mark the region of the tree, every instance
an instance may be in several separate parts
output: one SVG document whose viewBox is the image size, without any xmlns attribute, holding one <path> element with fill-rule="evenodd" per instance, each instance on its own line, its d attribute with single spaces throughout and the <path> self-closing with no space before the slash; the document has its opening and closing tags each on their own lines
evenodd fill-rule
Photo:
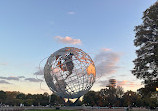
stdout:
<svg viewBox="0 0 158 111">
<path fill-rule="evenodd" d="M 30 94 L 27 94 L 26 97 L 26 99 L 35 99 L 34 95 Z"/>
<path fill-rule="evenodd" d="M 16 98 L 16 99 L 20 99 L 24 100 L 25 98 L 25 94 L 21 93 L 17 95 Z"/>
<path fill-rule="evenodd" d="M 88 93 L 83 96 L 83 103 L 88 106 L 99 106 L 99 103 L 101 102 L 99 102 L 101 98 L 98 93 L 98 92 L 93 91 L 89 91 Z"/>
<path fill-rule="evenodd" d="M 41 105 L 44 106 L 49 105 L 49 94 L 45 92 L 42 96 L 44 96 L 42 98 Z"/>
<path fill-rule="evenodd" d="M 2 102 L 3 104 L 5 100 L 7 96 L 6 97 L 6 92 L 5 92 L 1 90 L 0 93 L 0 105 Z"/>
<path fill-rule="evenodd" d="M 158 87 L 158 80 L 156 79 L 157 80 L 152 80 L 152 82 L 150 82 L 146 83 L 145 87 L 138 89 L 138 91 L 143 97 L 148 96 L 150 97 L 152 93 L 152 92 L 156 92 L 156 88 Z"/>
<path fill-rule="evenodd" d="M 5 104 L 12 105 L 12 106 L 17 105 L 18 105 L 16 102 L 16 98 L 18 94 L 19 96 L 20 92 L 12 91 L 14 92 L 6 91 L 6 97 L 7 95 L 5 102 Z"/>
<path fill-rule="evenodd" d="M 141 106 L 141 96 L 135 92 L 131 91 L 126 91 L 128 92 L 124 93 L 123 97 L 124 105 L 125 106 Z"/>
<path fill-rule="evenodd" d="M 145 10 L 142 18 L 143 22 L 142 24 L 135 27 L 135 32 L 136 32 L 135 36 L 134 45 L 140 49 L 136 50 L 137 58 L 133 61 L 135 65 L 134 70 L 133 68 L 132 72 L 136 77 L 140 79 L 144 79 L 147 84 L 152 81 L 158 79 L 158 15 L 158 2 L 157 2 L 149 8 L 146 11 Z"/>
<path fill-rule="evenodd" d="M 115 88 L 114 87 L 104 88 L 106 89 L 101 89 L 99 93 L 101 97 L 103 100 L 104 107 L 105 106 L 121 106 L 121 99 L 123 95 L 123 88 L 119 86 Z"/>
<path fill-rule="evenodd" d="M 107 96 L 107 100 L 110 106 L 115 106 L 115 104 L 117 100 L 116 96 L 117 98 L 116 89 L 117 88 L 111 87 L 110 87 L 106 89 L 105 92 L 105 96 Z"/>
<path fill-rule="evenodd" d="M 50 104 L 53 105 L 60 105 L 65 103 L 65 102 L 64 98 L 58 96 L 54 94 L 52 94 L 50 100 Z"/>
<path fill-rule="evenodd" d="M 122 97 L 124 93 L 123 88 L 121 86 L 117 86 L 116 90 L 116 94 L 118 98 L 122 98 Z"/>
</svg>

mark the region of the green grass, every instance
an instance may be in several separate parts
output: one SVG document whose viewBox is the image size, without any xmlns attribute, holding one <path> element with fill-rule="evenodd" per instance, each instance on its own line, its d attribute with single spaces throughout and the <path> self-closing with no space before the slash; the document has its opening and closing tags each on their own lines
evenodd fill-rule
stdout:
<svg viewBox="0 0 158 111">
<path fill-rule="evenodd" d="M 149 111 L 146 109 L 131 109 L 133 110 L 129 110 L 132 111 Z"/>
<path fill-rule="evenodd" d="M 61 110 L 51 109 L 33 109 L 31 110 L 24 110 L 27 111 L 77 111 L 75 110 L 63 110 L 59 109 Z"/>
</svg>

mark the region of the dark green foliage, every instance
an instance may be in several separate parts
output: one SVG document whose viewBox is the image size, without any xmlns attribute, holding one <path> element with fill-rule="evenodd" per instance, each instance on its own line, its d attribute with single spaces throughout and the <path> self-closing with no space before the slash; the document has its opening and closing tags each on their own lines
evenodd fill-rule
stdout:
<svg viewBox="0 0 158 111">
<path fill-rule="evenodd" d="M 109 104 L 103 104 L 105 105 L 108 106 L 113 106 L 117 103 L 117 99 L 116 88 L 110 87 L 109 88 L 103 89 L 100 90 L 100 93 L 101 97 L 105 100 L 103 101 L 107 101 L 105 102 Z"/>
<path fill-rule="evenodd" d="M 157 2 L 149 8 L 145 11 L 144 11 L 143 16 L 142 18 L 143 22 L 142 24 L 135 27 L 135 32 L 136 32 L 135 36 L 134 45 L 140 49 L 136 50 L 137 57 L 134 61 L 135 66 L 132 72 L 136 77 L 140 79 L 144 79 L 144 81 L 145 87 L 138 90 L 139 94 L 141 94 L 141 99 L 142 97 L 141 104 L 138 105 L 153 107 L 158 106 L 157 97 L 158 99 L 157 94 L 154 98 L 154 93 L 158 93 L 156 91 L 156 87 L 158 87 L 158 2 Z"/>
<path fill-rule="evenodd" d="M 5 105 L 7 102 L 7 104 L 12 106 L 17 105 L 18 105 L 18 101 L 19 102 L 17 98 L 16 100 L 17 95 L 21 94 L 19 93 L 21 92 L 12 91 L 14 92 L 8 91 L 6 93 L 5 103 L 4 101 Z"/>
<path fill-rule="evenodd" d="M 124 106 L 128 107 L 126 106 L 130 106 L 134 107 L 139 106 L 140 108 L 141 104 L 141 96 L 135 92 L 131 91 L 127 91 L 125 94 L 124 92 L 123 99 L 124 104 L 123 102 Z"/>
<path fill-rule="evenodd" d="M 111 106 L 118 107 L 131 106 L 135 107 L 136 106 L 140 107 L 142 106 L 149 107 L 153 107 L 158 106 L 157 97 L 158 94 L 155 92 L 146 93 L 145 89 L 141 88 L 137 93 L 132 91 L 128 91 L 124 93 L 122 88 L 118 87 L 115 88 L 111 87 L 109 88 L 101 89 L 101 90 L 97 92 L 93 91 L 89 91 L 88 93 L 83 96 L 83 100 L 81 102 L 80 99 L 76 105 L 80 106 L 84 104 L 88 106 L 102 106 L 100 107 Z M 25 105 L 26 106 L 30 106 L 32 105 L 37 106 L 42 105 L 40 106 L 45 106 L 51 104 L 52 106 L 65 105 L 72 105 L 73 101 L 69 101 L 65 103 L 63 98 L 60 97 L 53 94 L 50 96 L 52 97 L 50 103 L 49 102 L 49 97 L 48 93 L 40 94 L 26 94 L 18 92 L 8 92 L 0 91 L 0 95 L 2 104 L 4 104 L 14 106 L 14 105 L 19 106 L 21 103 Z M 119 88 L 119 92 L 118 90 Z M 3 99 L 3 103 L 2 101 Z"/>
<path fill-rule="evenodd" d="M 119 86 L 115 88 L 114 87 L 104 88 L 106 89 L 101 89 L 99 93 L 100 93 L 101 98 L 103 99 L 103 106 L 122 106 L 123 105 L 122 102 L 122 97 L 124 93 L 123 88 Z"/>
<path fill-rule="evenodd" d="M 137 78 L 143 79 L 148 81 L 154 80 L 158 78 L 158 15 L 158 2 L 157 2 L 145 11 L 143 17 L 142 16 L 143 22 L 142 24 L 135 27 L 135 32 L 136 32 L 135 36 L 134 45 L 140 49 L 136 50 L 137 57 L 134 61 L 135 66 L 132 72 Z"/>
<path fill-rule="evenodd" d="M 143 88 L 141 88 L 137 91 L 144 97 L 148 95 L 151 96 L 152 92 L 156 92 L 156 88 L 158 87 L 158 79 L 150 81 L 146 82 L 145 80 L 145 87 Z"/>
<path fill-rule="evenodd" d="M 45 106 L 51 104 L 51 105 L 64 104 L 64 99 L 60 97 L 53 94 L 50 96 L 52 97 L 50 103 L 49 102 L 49 97 L 50 97 L 48 93 L 40 94 L 26 94 L 18 92 L 13 91 L 13 92 L 8 91 L 4 92 L 5 91 L 0 91 L 0 104 L 4 104 L 12 106 L 20 106 L 20 104 L 24 104 L 24 106 L 30 106 L 32 105 L 36 106 L 40 106 L 38 105 Z"/>
<path fill-rule="evenodd" d="M 89 106 L 99 106 L 99 102 L 101 98 L 98 92 L 93 91 L 89 91 L 88 93 L 84 95 L 83 99 L 83 103 Z"/>
<path fill-rule="evenodd" d="M 7 97 L 6 92 L 5 92 L 1 90 L 0 93 L 0 104 L 2 102 L 3 104 L 6 98 Z"/>
<path fill-rule="evenodd" d="M 123 94 L 123 88 L 121 87 L 113 88 L 115 87 L 110 87 L 108 88 L 102 89 L 98 92 L 90 91 L 86 94 L 85 94 L 83 98 L 83 102 L 85 105 L 94 106 L 103 106 L 101 107 L 110 106 L 122 106 L 123 104 L 122 98 Z"/>
<path fill-rule="evenodd" d="M 50 100 L 51 104 L 52 105 L 64 104 L 65 101 L 64 98 L 58 96 L 54 94 L 52 94 L 51 97 L 51 102 Z"/>
<path fill-rule="evenodd" d="M 25 99 L 25 94 L 21 93 L 17 95 L 16 98 L 17 99 L 23 99 L 21 100 Z"/>
</svg>

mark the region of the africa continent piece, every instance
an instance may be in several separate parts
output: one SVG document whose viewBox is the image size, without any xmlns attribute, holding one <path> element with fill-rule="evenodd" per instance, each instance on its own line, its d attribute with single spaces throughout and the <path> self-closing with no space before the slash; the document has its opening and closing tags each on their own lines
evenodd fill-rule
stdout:
<svg viewBox="0 0 158 111">
<path fill-rule="evenodd" d="M 69 98 L 73 99 L 74 98 L 78 98 L 82 96 L 88 92 L 92 86 L 95 81 L 96 74 L 94 62 L 92 60 L 89 55 L 84 52 L 80 49 L 72 47 L 66 47 L 61 49 L 60 49 L 52 54 L 51 55 L 48 59 L 45 65 L 44 70 L 44 77 L 47 84 L 51 91 L 52 91 L 59 96 L 63 97 L 64 98 Z"/>
</svg>

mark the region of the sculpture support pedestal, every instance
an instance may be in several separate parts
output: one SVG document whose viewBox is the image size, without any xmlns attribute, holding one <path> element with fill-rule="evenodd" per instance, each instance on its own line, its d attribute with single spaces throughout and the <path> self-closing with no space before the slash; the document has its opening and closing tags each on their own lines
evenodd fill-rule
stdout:
<svg viewBox="0 0 158 111">
<path fill-rule="evenodd" d="M 71 106 L 76 106 L 77 103 L 80 98 L 81 97 L 77 98 L 75 102 L 70 105 Z"/>
</svg>

